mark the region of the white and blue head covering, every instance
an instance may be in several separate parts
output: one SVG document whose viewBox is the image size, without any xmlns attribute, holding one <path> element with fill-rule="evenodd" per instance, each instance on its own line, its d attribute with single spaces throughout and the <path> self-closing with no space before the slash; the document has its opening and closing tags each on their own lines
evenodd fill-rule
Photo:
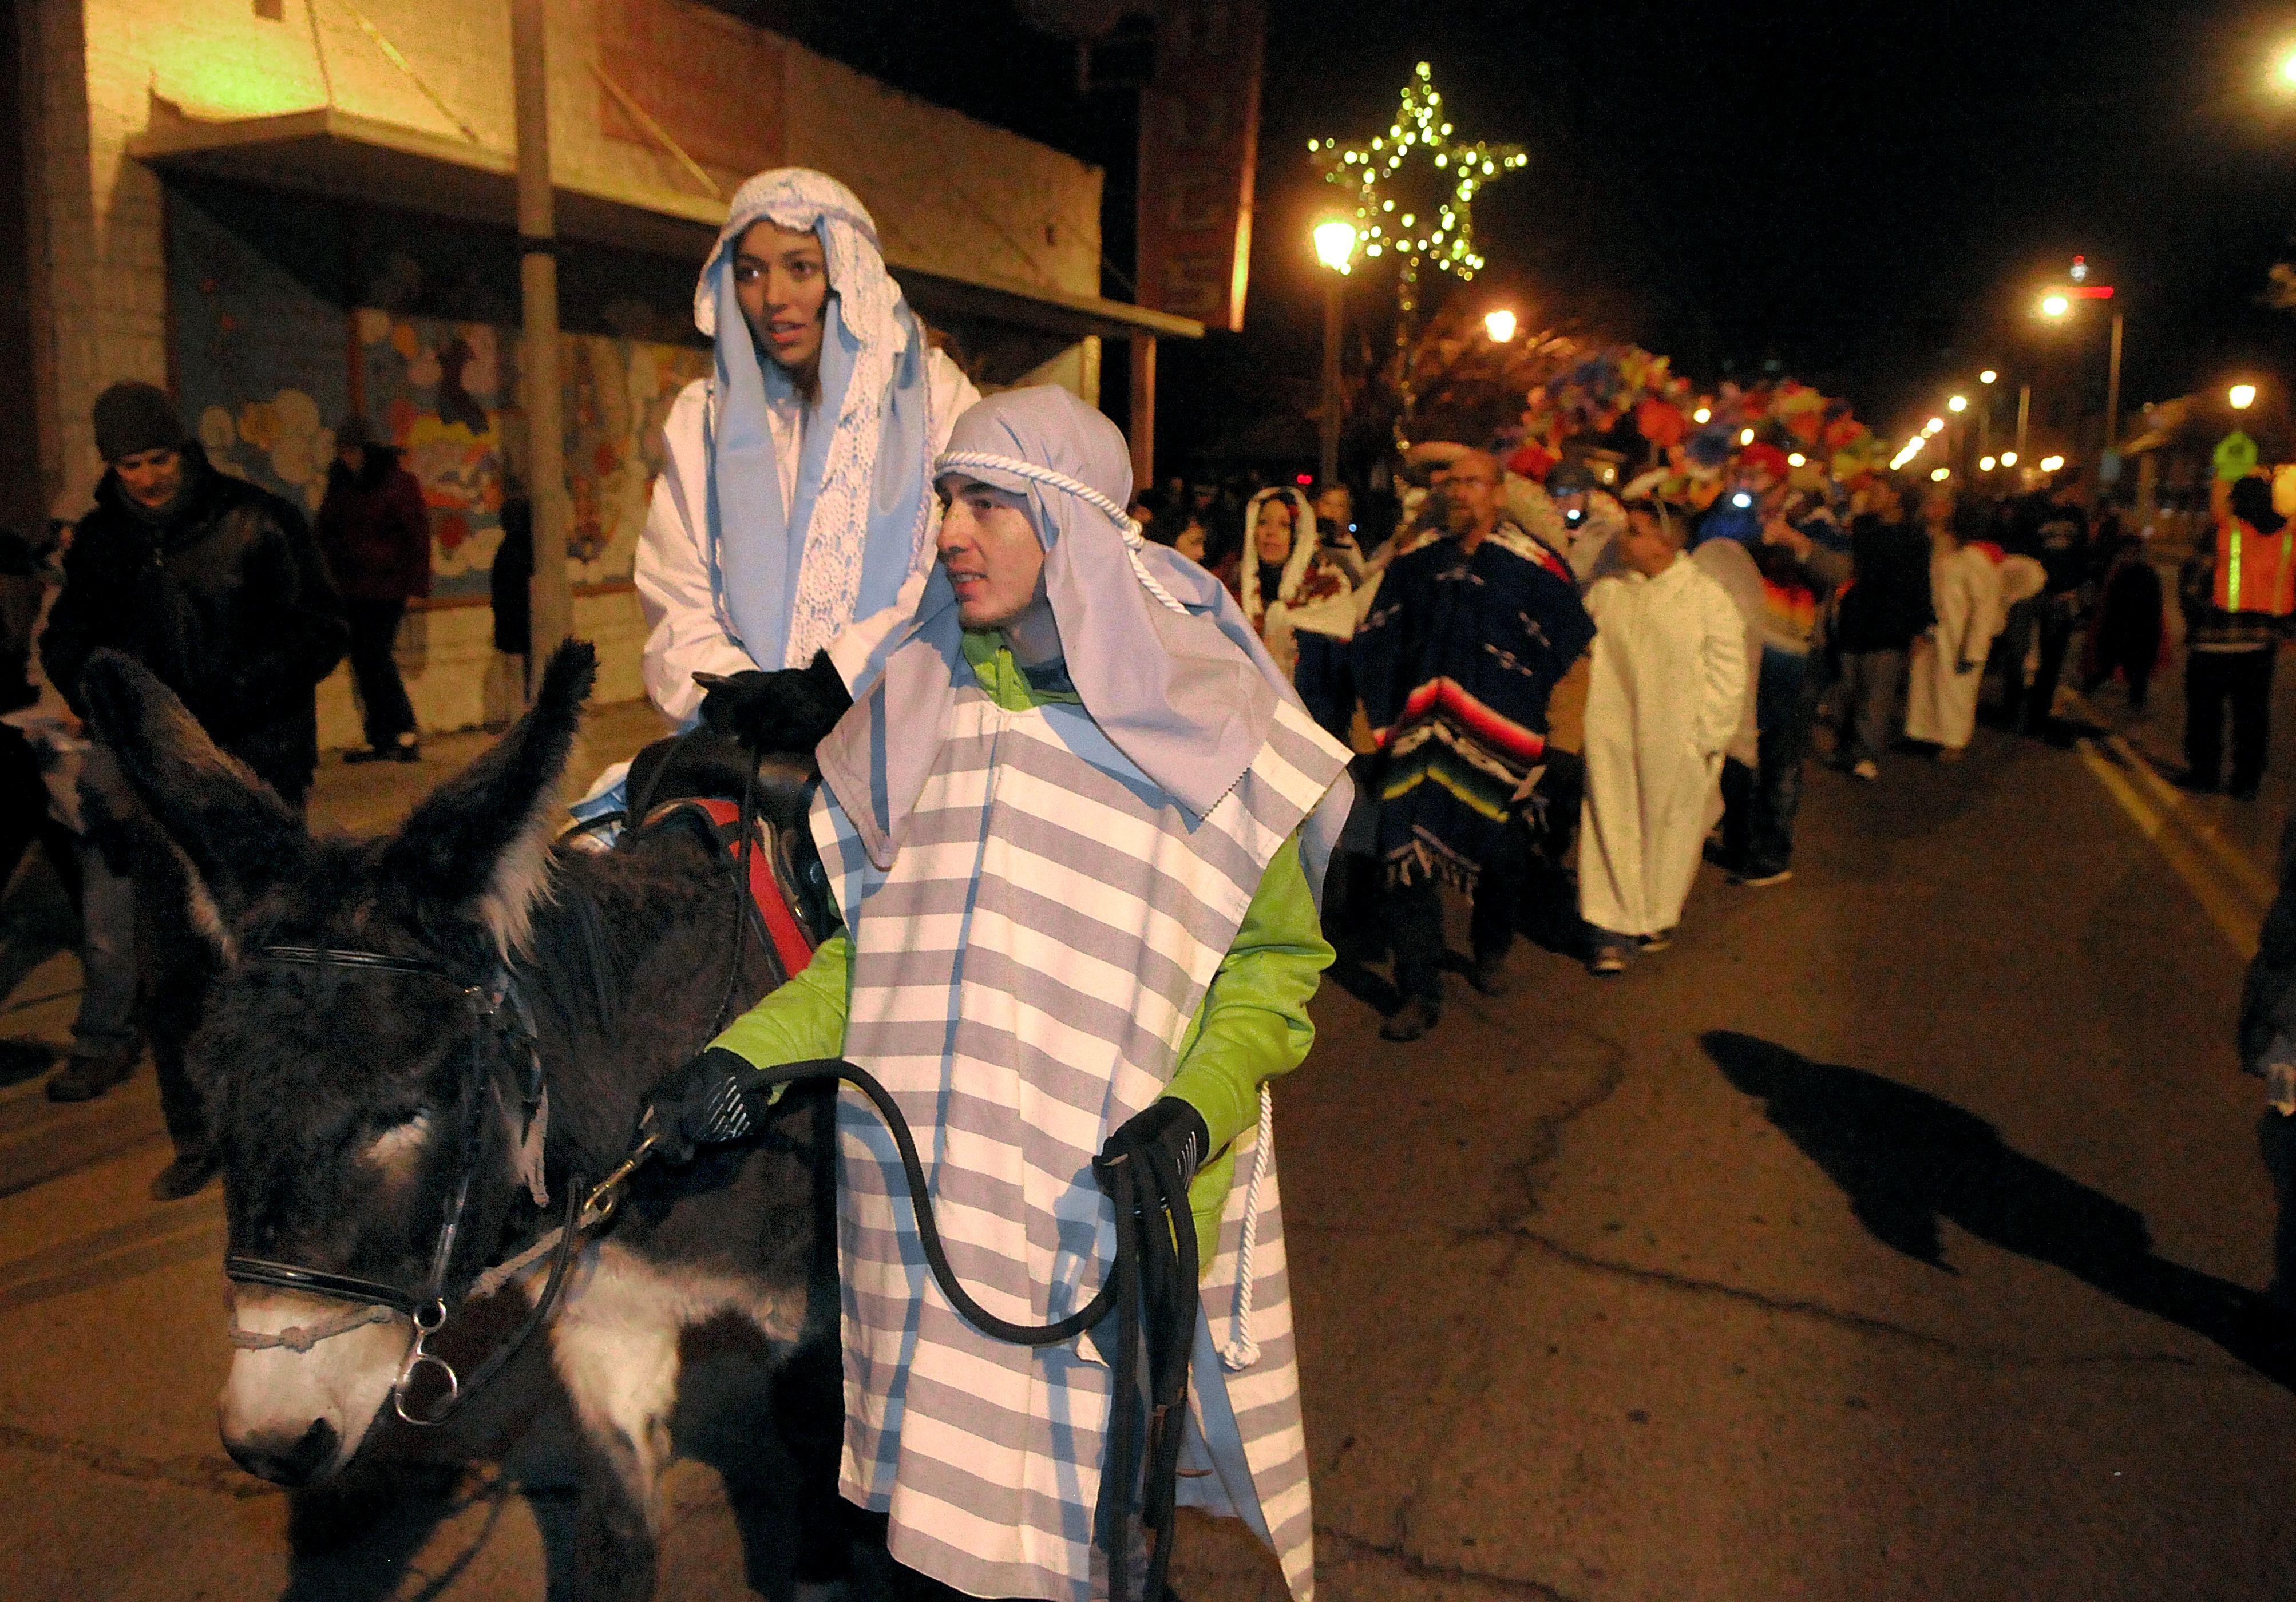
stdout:
<svg viewBox="0 0 2296 1602">
<path fill-rule="evenodd" d="M 851 623 L 890 605 L 921 553 L 931 503 L 927 348 L 921 326 L 886 270 L 873 218 L 849 188 L 818 171 L 781 168 L 754 176 L 741 187 L 696 288 L 695 326 L 715 341 L 715 405 L 710 422 L 708 543 L 719 602 L 741 644 L 762 668 L 800 666 Z M 829 281 L 816 407 L 804 435 L 793 498 L 785 510 L 767 402 L 795 395 L 792 378 L 758 350 L 736 298 L 733 261 L 741 237 L 759 219 L 817 234 L 824 248 Z"/>
<path fill-rule="evenodd" d="M 1068 675 L 1095 726 L 1145 777 L 1198 820 L 1227 796 L 1268 740 L 1279 698 L 1298 699 L 1224 585 L 1198 565 L 1147 541 L 1125 511 L 1133 486 L 1127 440 L 1111 421 L 1063 388 L 1047 386 L 1006 391 L 973 405 L 956 421 L 936 472 L 976 480 L 1020 497 L 1047 552 L 1043 580 L 1060 636 Z M 944 569 L 935 568 L 914 617 L 890 641 L 882 672 L 816 753 L 823 774 L 874 862 L 890 866 L 948 726 L 964 636 L 956 600 Z M 1301 829 L 1301 846 L 1311 885 L 1319 890 L 1352 793 L 1342 779 Z"/>
</svg>

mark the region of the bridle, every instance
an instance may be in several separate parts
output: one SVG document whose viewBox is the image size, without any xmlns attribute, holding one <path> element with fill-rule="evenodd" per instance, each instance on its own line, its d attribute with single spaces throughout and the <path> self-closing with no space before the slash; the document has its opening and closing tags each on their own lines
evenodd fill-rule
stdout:
<svg viewBox="0 0 2296 1602">
<path fill-rule="evenodd" d="M 233 1283 L 266 1287 L 345 1303 L 360 1310 L 317 1326 L 268 1335 L 234 1328 L 233 1345 L 245 1350 L 284 1345 L 299 1351 L 354 1328 L 405 1316 L 413 1326 L 413 1337 L 390 1390 L 394 1410 L 404 1422 L 422 1427 L 444 1424 L 465 1400 L 496 1375 L 551 1316 L 581 1235 L 611 1213 L 624 1173 L 589 1192 L 578 1181 L 567 1185 L 562 1222 L 537 1248 L 482 1274 L 463 1298 L 489 1292 L 547 1249 L 552 1260 L 548 1278 L 519 1329 L 464 1378 L 428 1345 L 449 1316 L 448 1285 L 475 1175 L 485 1163 L 489 1140 L 488 1091 L 496 1083 L 491 1044 L 501 1042 L 509 1047 L 524 1118 L 518 1164 L 538 1206 L 546 1204 L 540 1149 L 547 1129 L 548 1099 L 532 1015 L 506 961 L 481 985 L 468 984 L 442 963 L 354 949 L 280 945 L 258 948 L 254 960 L 266 964 L 436 978 L 459 989 L 471 1010 L 470 1050 L 459 1092 L 459 1167 L 438 1229 L 424 1283 L 419 1288 L 238 1254 L 226 1257 L 226 1275 Z M 409 1401 L 426 1367 L 445 1388 L 437 1404 L 425 1409 Z"/>
</svg>

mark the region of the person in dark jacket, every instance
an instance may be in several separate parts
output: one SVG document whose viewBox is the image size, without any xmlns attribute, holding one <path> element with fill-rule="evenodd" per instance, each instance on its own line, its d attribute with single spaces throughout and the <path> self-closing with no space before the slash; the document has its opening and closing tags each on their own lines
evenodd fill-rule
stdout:
<svg viewBox="0 0 2296 1602">
<path fill-rule="evenodd" d="M 212 469 L 163 392 L 147 383 L 124 382 L 108 388 L 94 405 L 94 440 L 108 467 L 95 491 L 95 507 L 76 527 L 39 650 L 45 674 L 75 714 L 84 715 L 81 674 L 94 651 L 109 648 L 134 657 L 170 688 L 214 740 L 299 811 L 316 767 L 316 688 L 342 657 L 347 633 L 335 590 L 301 513 L 280 497 Z M 89 944 L 127 961 L 144 1026 L 152 1038 L 165 1116 L 178 1155 L 152 1189 L 163 1199 L 192 1194 L 215 1170 L 199 1099 L 182 1072 L 182 1046 L 195 1021 L 207 976 L 191 929 L 187 888 L 138 815 L 101 816 L 90 806 L 89 848 L 83 854 L 83 915 Z M 127 1077 L 140 1057 L 132 1021 L 122 1016 L 99 1050 L 76 1025 L 73 1058 L 47 1083 L 54 1100 L 88 1100 Z"/>
<path fill-rule="evenodd" d="M 416 722 L 395 657 L 395 642 L 409 601 L 429 594 L 430 584 L 430 533 L 420 484 L 400 463 L 398 450 L 378 442 L 365 417 L 353 415 L 336 430 L 336 457 L 316 520 L 317 539 L 342 594 L 349 633 L 349 656 L 362 707 L 366 748 L 344 753 L 346 762 L 416 761 L 420 754 Z"/>
<path fill-rule="evenodd" d="M 2077 469 L 2058 475 L 2047 490 L 2029 497 L 2013 511 L 2004 544 L 2009 554 L 2029 556 L 2041 562 L 2047 575 L 2044 591 L 2008 620 L 2007 661 L 2009 667 L 2005 709 L 2013 728 L 2021 718 L 2026 732 L 2044 736 L 2054 731 L 2054 705 L 2055 692 L 2079 617 L 2082 588 L 2092 569 L 2087 485 Z M 2038 655 L 2031 681 L 2023 679 L 2028 642 L 2038 638 Z"/>
<path fill-rule="evenodd" d="M 300 809 L 316 764 L 316 688 L 342 658 L 348 632 L 335 588 L 300 511 L 275 494 L 215 470 L 184 429 L 165 394 L 147 384 L 122 383 L 107 389 L 95 405 L 96 441 L 109 466 L 95 492 L 95 508 L 78 525 L 41 648 L 44 669 L 78 714 L 80 672 L 94 650 L 110 647 L 135 658 L 171 689 L 217 745 L 243 762 L 291 806 Z"/>
<path fill-rule="evenodd" d="M 1835 762 L 1863 781 L 1879 778 L 1878 760 L 1897 725 L 1897 705 L 1906 674 L 1906 654 L 1911 642 L 1934 622 L 1929 584 L 1930 551 L 1927 535 L 1906 518 L 1902 491 L 1894 480 L 1882 477 L 1868 490 L 1866 509 L 1852 520 L 1850 531 L 1851 585 L 1840 602 L 1835 632 L 1845 688 Z"/>
</svg>

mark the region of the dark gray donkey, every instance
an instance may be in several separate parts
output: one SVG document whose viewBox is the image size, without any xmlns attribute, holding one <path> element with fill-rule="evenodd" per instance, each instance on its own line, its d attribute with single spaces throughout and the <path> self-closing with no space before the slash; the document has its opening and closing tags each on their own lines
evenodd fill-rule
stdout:
<svg viewBox="0 0 2296 1602">
<path fill-rule="evenodd" d="M 212 953 L 211 977 L 186 1060 L 207 1106 L 225 1176 L 231 1255 L 313 1279 L 234 1285 L 234 1359 L 219 1409 L 224 1443 L 247 1470 L 288 1486 L 314 1486 L 341 1471 L 390 1408 L 414 1335 L 407 1314 L 341 1294 L 343 1283 L 399 1288 L 419 1308 L 434 1284 L 447 1322 L 430 1345 L 466 1375 L 485 1358 L 489 1322 L 472 1283 L 547 1230 L 569 1192 L 607 1173 L 628 1146 L 644 1092 L 705 1042 L 723 1011 L 747 1005 L 783 977 L 766 941 L 734 941 L 739 895 L 722 847 L 700 828 L 658 827 L 602 855 L 553 849 L 559 790 L 595 669 L 590 648 L 575 644 L 551 658 L 532 709 L 497 744 L 383 839 L 313 836 L 248 771 L 218 752 L 168 690 L 127 658 L 99 655 L 84 675 L 92 723 L 192 876 L 192 920 Z M 786 1136 L 636 1181 L 609 1233 L 575 1259 L 542 1346 L 570 1400 L 582 1442 L 569 1590 L 583 1598 L 642 1597 L 652 1590 L 660 1476 L 672 1453 L 684 1336 L 730 1321 L 778 1380 L 776 1423 L 795 1463 L 800 1592 L 835 1582 L 845 1560 L 833 1510 L 839 1410 L 833 1295 L 824 1297 L 824 1206 L 804 1112 L 792 1111 Z M 493 1300 L 535 1297 L 546 1261 Z M 466 1173 L 470 1182 L 449 1250 L 439 1242 Z"/>
</svg>

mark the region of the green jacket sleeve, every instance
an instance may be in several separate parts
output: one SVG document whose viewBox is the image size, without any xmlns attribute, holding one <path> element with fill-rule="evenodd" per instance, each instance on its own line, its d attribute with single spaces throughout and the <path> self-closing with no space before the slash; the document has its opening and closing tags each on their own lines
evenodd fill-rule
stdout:
<svg viewBox="0 0 2296 1602">
<path fill-rule="evenodd" d="M 1202 1261 L 1208 1266 L 1234 1172 L 1233 1141 L 1257 1123 L 1260 1083 L 1296 1067 L 1308 1054 L 1316 1033 L 1306 1007 L 1335 953 L 1323 936 L 1295 836 L 1273 858 L 1182 1045 L 1177 1069 L 1165 1093 L 1183 1099 L 1203 1117 L 1217 1159 L 1201 1170 L 1190 1191 Z"/>
<path fill-rule="evenodd" d="M 842 1055 L 849 1009 L 851 950 L 849 936 L 842 928 L 816 949 L 808 965 L 788 983 L 767 994 L 710 1043 L 732 1051 L 760 1068 Z"/>
</svg>

